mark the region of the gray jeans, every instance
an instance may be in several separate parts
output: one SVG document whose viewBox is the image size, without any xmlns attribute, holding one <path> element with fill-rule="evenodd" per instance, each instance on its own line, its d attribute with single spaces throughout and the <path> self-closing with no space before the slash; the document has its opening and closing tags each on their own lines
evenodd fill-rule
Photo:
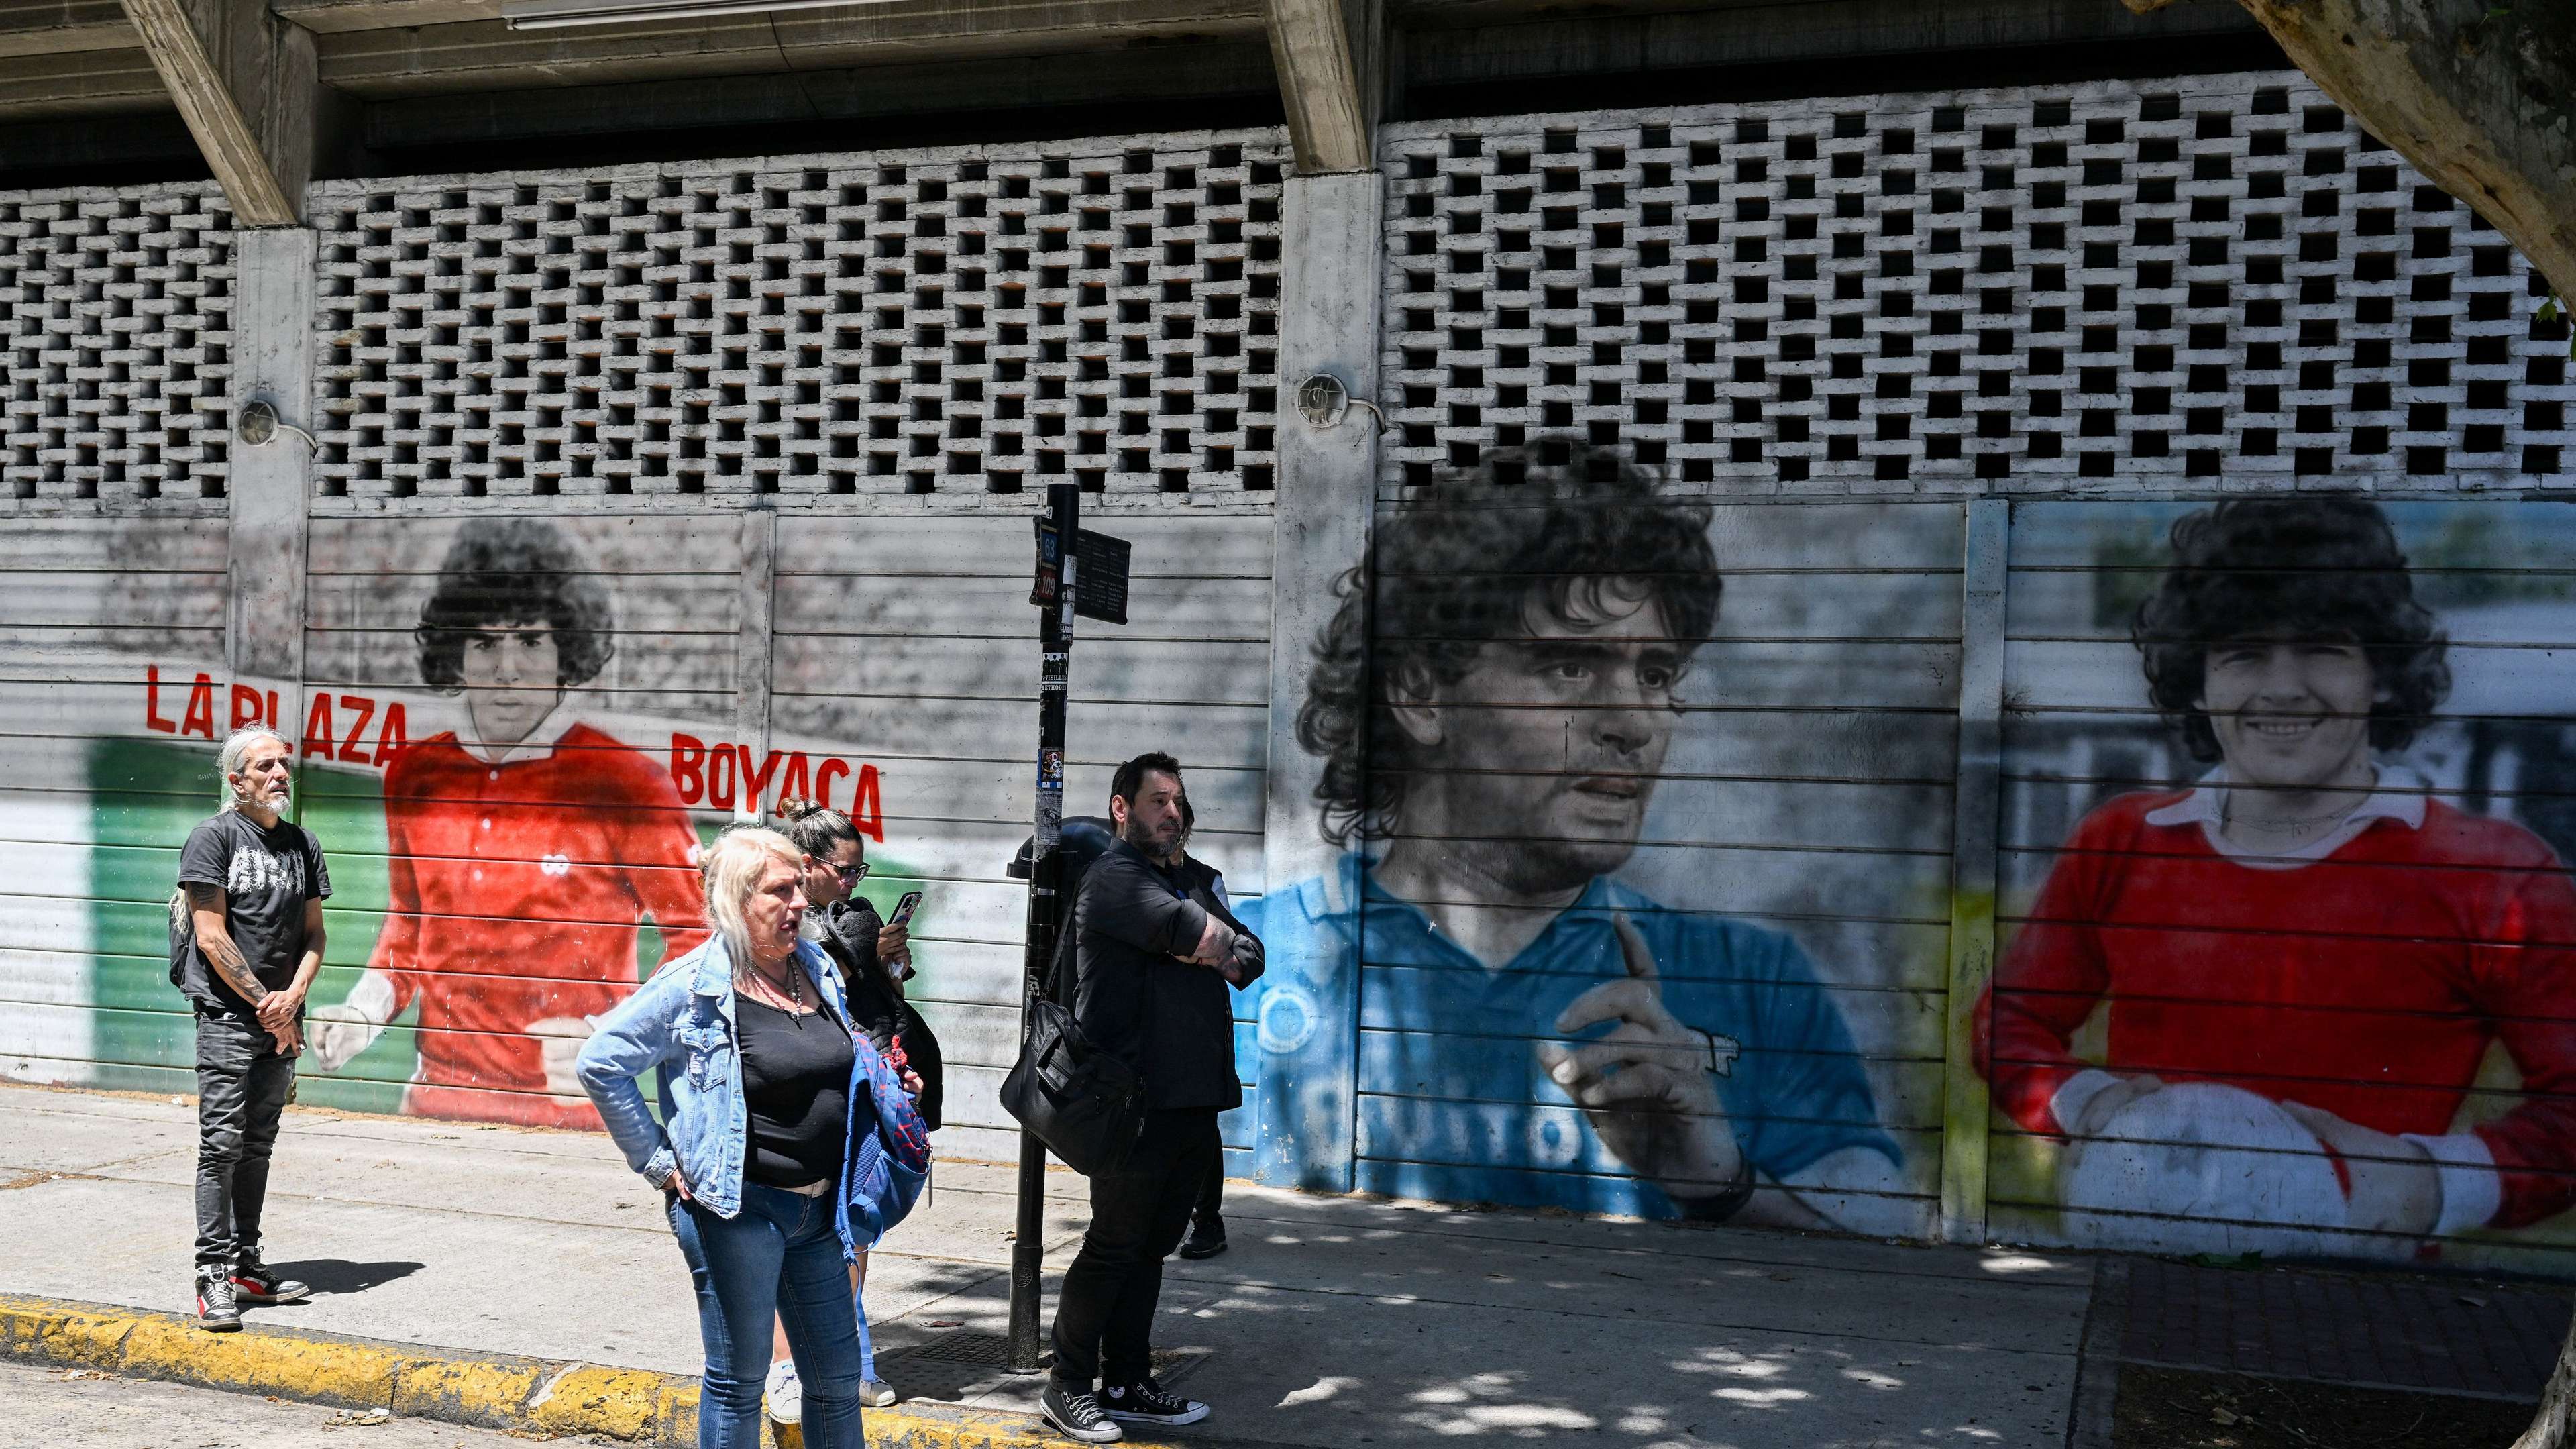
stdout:
<svg viewBox="0 0 2576 1449">
<path fill-rule="evenodd" d="M 195 1190 L 198 1227 L 196 1263 L 228 1268 L 259 1255 L 260 1229 L 272 1150 L 294 1079 L 295 1058 L 277 1052 L 274 1038 L 253 1020 L 199 1009 L 196 1020 L 197 1062 L 201 1139 Z"/>
</svg>

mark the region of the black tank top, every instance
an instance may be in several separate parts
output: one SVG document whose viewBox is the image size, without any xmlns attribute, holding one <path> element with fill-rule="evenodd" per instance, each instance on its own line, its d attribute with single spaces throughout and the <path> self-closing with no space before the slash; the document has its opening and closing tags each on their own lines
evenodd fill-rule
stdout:
<svg viewBox="0 0 2576 1449">
<path fill-rule="evenodd" d="M 749 1136 L 745 1173 L 752 1182 L 786 1189 L 839 1178 L 849 1138 L 849 1083 L 855 1060 L 850 1033 L 827 1011 L 796 1015 L 737 994 L 736 1001 Z"/>
</svg>

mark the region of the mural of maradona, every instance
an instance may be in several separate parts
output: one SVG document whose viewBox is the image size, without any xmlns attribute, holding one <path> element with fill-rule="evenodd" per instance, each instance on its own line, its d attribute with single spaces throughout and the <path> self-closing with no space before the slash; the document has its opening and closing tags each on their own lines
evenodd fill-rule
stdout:
<svg viewBox="0 0 2576 1449">
<path fill-rule="evenodd" d="M 2091 808 L 2062 846 L 2004 955 L 1978 1019 L 1980 1060 L 2000 1111 L 2023 1130 L 2057 1142 L 2054 1191 L 2073 1239 L 2173 1249 L 2408 1256 L 2431 1238 L 2532 1224 L 2576 1200 L 2576 890 L 2551 845 L 2518 823 L 2460 809 L 2406 755 L 2453 687 L 2448 646 L 2382 507 L 2354 497 L 2233 500 L 2174 519 L 2161 572 L 2129 627 L 2147 698 L 2204 773 L 2186 788 L 2130 791 Z M 2483 650 L 2489 675 L 2538 669 L 2528 644 Z M 2514 639 L 2568 624 L 2563 606 L 2526 610 Z"/>
<path fill-rule="evenodd" d="M 547 520 L 472 519 L 455 533 L 413 634 L 422 682 L 463 699 L 464 728 L 424 738 L 402 752 L 384 777 L 390 908 L 366 971 L 343 1003 L 316 1010 L 311 1035 L 321 1069 L 335 1071 L 418 1001 L 418 1066 L 402 1106 L 406 1113 L 556 1127 L 596 1127 L 596 1113 L 572 1076 L 572 1062 L 595 1017 L 622 1001 L 651 966 L 637 961 L 639 926 L 649 918 L 663 934 L 665 959 L 690 949 L 705 934 L 695 869 L 699 838 L 667 772 L 635 749 L 580 718 L 565 696 L 599 675 L 614 651 L 613 604 L 607 586 Z"/>
<path fill-rule="evenodd" d="M 1677 724 L 1679 692 L 1717 621 L 1723 589 L 1706 507 L 1660 497 L 1652 480 L 1610 456 L 1576 451 L 1559 470 L 1532 465 L 1518 504 L 1454 513 L 1381 515 L 1368 558 L 1344 580 L 1342 609 L 1321 635 L 1297 737 L 1326 763 L 1319 795 L 1326 837 L 1353 846 L 1334 875 L 1285 885 L 1246 912 L 1272 953 L 1258 1033 L 1269 1113 L 1307 1134 L 1287 1155 L 1330 1150 L 1302 1076 L 1335 1049 L 1337 1002 L 1360 1001 L 1357 1125 L 1364 1188 L 1450 1200 L 1496 1200 L 1655 1216 L 1818 1224 L 1830 1192 L 1900 1192 L 1901 1150 L 1885 1131 L 1849 1028 L 1797 942 L 1770 929 L 1664 904 L 1614 877 L 1634 857 Z M 1373 590 L 1374 637 L 1358 580 Z"/>
</svg>

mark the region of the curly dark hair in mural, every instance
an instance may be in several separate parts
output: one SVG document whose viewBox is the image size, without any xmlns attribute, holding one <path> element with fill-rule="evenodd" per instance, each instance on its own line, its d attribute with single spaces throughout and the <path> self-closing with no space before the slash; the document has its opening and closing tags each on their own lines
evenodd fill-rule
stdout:
<svg viewBox="0 0 2576 1449">
<path fill-rule="evenodd" d="M 462 688 L 461 655 L 470 633 L 495 624 L 544 624 L 551 630 L 560 655 L 559 687 L 576 687 L 596 677 L 613 655 L 613 607 L 609 591 L 550 522 L 531 519 L 482 519 L 467 522 L 458 532 L 441 565 L 438 584 L 424 605 L 416 635 L 421 675 L 429 686 L 451 694 Z"/>
<path fill-rule="evenodd" d="M 2195 760 L 2219 760 L 2220 745 L 2206 714 L 2194 705 L 2204 694 L 2207 653 L 2215 643 L 2277 632 L 2296 638 L 2357 643 L 2367 649 L 2383 698 L 2373 707 L 2369 743 L 2378 750 L 2403 749 L 2450 690 L 2446 643 L 2429 610 L 2415 600 L 2406 558 L 2382 509 L 2363 498 L 2331 497 L 2233 500 L 2177 519 L 2169 534 L 2175 561 L 2137 612 L 2132 627 L 2153 703 L 2179 732 Z"/>
<path fill-rule="evenodd" d="M 1526 465 L 1522 449 L 1492 454 L 1449 486 L 1476 490 L 1484 508 L 1402 513 L 1380 520 L 1369 555 L 1335 582 L 1340 608 L 1315 641 L 1312 683 L 1296 727 L 1299 743 L 1326 762 L 1317 793 L 1325 835 L 1337 844 L 1391 819 L 1402 804 L 1411 743 L 1373 708 L 1372 678 L 1455 683 L 1487 642 L 1524 629 L 1533 606 L 1564 622 L 1582 617 L 1586 598 L 1612 579 L 1645 585 L 1672 636 L 1695 647 L 1709 639 L 1723 590 L 1704 504 L 1660 498 L 1656 480 L 1618 455 L 1577 445 L 1543 445 L 1531 450 L 1542 461 Z M 1378 625 L 1373 647 L 1367 632 L 1371 586 Z"/>
</svg>

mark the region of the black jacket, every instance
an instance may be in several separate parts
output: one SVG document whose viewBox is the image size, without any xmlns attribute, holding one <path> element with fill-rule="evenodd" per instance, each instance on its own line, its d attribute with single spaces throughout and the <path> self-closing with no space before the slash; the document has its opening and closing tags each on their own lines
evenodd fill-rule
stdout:
<svg viewBox="0 0 2576 1449">
<path fill-rule="evenodd" d="M 1227 982 L 1216 971 L 1185 959 L 1195 951 L 1211 911 L 1240 935 L 1236 962 L 1248 985 L 1263 969 L 1260 942 L 1213 899 L 1203 877 L 1185 867 L 1178 875 L 1161 869 L 1132 844 L 1117 840 L 1085 873 L 1075 904 L 1076 980 L 1072 1010 L 1085 1035 L 1137 1068 L 1146 1081 L 1152 1109 L 1236 1107 L 1243 1099 L 1234 1061 L 1234 1030 Z"/>
<path fill-rule="evenodd" d="M 940 1044 L 918 1012 L 912 1008 L 878 958 L 877 942 L 883 921 L 870 903 L 856 896 L 808 916 L 818 944 L 833 957 L 844 978 L 853 1027 L 866 1036 L 882 1055 L 900 1037 L 908 1061 L 924 1085 L 916 1104 L 928 1128 L 935 1129 L 941 1125 L 944 1067 Z"/>
</svg>

